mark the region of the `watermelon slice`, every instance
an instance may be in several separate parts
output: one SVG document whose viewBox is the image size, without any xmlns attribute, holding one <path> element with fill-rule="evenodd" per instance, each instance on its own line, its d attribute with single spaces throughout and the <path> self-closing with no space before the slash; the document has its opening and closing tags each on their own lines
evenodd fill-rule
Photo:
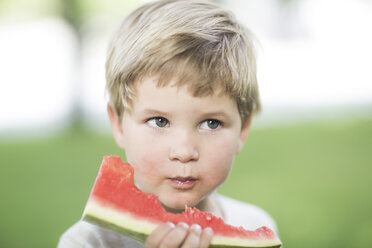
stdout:
<svg viewBox="0 0 372 248">
<path fill-rule="evenodd" d="M 195 208 L 187 208 L 184 212 L 177 214 L 168 212 L 164 209 L 156 196 L 152 194 L 148 194 L 143 192 L 134 185 L 134 170 L 128 163 L 123 163 L 120 157 L 114 156 L 105 156 L 100 169 L 83 214 L 83 220 L 111 230 L 124 235 L 143 242 L 150 233 L 161 223 L 169 221 L 175 223 L 184 222 L 190 225 L 194 223 L 199 224 L 202 228 L 211 227 L 215 233 L 210 246 L 227 247 L 280 247 L 281 243 L 272 230 L 266 227 L 259 228 L 254 231 L 250 231 L 246 230 L 241 227 L 235 227 L 225 224 L 222 219 L 215 216 L 207 212 L 202 212 Z"/>
</svg>

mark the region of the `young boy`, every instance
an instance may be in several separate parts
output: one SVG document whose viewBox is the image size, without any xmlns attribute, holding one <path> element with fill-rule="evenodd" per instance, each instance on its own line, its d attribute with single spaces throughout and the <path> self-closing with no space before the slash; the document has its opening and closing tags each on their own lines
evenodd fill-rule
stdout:
<svg viewBox="0 0 372 248">
<path fill-rule="evenodd" d="M 275 224 L 271 217 L 258 207 L 215 194 L 218 188 L 227 177 L 231 169 L 235 155 L 240 151 L 248 135 L 252 115 L 260 109 L 260 105 L 256 77 L 256 67 L 251 33 L 234 19 L 231 13 L 216 6 L 209 2 L 184 0 L 164 0 L 146 4 L 133 12 L 122 23 L 111 43 L 106 66 L 107 91 L 109 96 L 108 112 L 114 137 L 119 147 L 125 151 L 127 160 L 134 168 L 136 184 L 144 192 L 156 194 L 165 208 L 172 212 L 182 212 L 187 204 L 221 217 L 227 223 L 249 229 L 255 229 L 264 225 L 276 230 Z M 207 228 L 203 230 L 197 225 L 187 226 L 184 222 L 174 226 L 171 222 L 160 225 L 147 239 L 144 245 L 129 238 L 87 223 L 80 221 L 68 230 L 60 239 L 59 247 L 144 247 L 208 247 L 213 235 L 212 229 Z"/>
</svg>

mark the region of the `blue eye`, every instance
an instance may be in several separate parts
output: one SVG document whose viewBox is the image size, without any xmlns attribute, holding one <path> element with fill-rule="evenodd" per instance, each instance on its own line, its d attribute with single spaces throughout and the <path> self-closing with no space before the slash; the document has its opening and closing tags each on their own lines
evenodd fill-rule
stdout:
<svg viewBox="0 0 372 248">
<path fill-rule="evenodd" d="M 221 122 L 217 120 L 213 119 L 209 119 L 204 121 L 201 123 L 201 128 L 209 130 L 214 130 L 221 126 Z"/>
<path fill-rule="evenodd" d="M 160 117 L 156 117 L 152 118 L 148 120 L 147 119 L 147 123 L 152 127 L 155 127 L 162 128 L 167 126 L 168 124 L 169 126 L 169 122 L 166 118 Z"/>
</svg>

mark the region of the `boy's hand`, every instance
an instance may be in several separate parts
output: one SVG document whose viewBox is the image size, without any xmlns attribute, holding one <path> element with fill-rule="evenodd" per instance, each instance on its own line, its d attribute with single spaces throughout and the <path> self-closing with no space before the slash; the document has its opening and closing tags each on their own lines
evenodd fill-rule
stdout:
<svg viewBox="0 0 372 248">
<path fill-rule="evenodd" d="M 178 223 L 176 227 L 173 223 L 168 222 L 160 225 L 149 235 L 144 245 L 148 248 L 180 248 L 178 247 L 187 248 L 208 248 L 212 239 L 213 233 L 212 228 L 205 228 L 203 231 L 199 225 L 195 224 L 190 227 L 185 223 Z"/>
</svg>

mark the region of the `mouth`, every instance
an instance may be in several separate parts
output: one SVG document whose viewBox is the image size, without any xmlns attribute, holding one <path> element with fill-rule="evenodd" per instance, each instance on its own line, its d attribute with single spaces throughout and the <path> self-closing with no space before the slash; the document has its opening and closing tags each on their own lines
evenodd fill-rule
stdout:
<svg viewBox="0 0 372 248">
<path fill-rule="evenodd" d="M 191 177 L 171 177 L 173 178 L 168 178 L 173 188 L 181 190 L 187 190 L 192 189 L 198 180 L 197 178 Z"/>
</svg>

